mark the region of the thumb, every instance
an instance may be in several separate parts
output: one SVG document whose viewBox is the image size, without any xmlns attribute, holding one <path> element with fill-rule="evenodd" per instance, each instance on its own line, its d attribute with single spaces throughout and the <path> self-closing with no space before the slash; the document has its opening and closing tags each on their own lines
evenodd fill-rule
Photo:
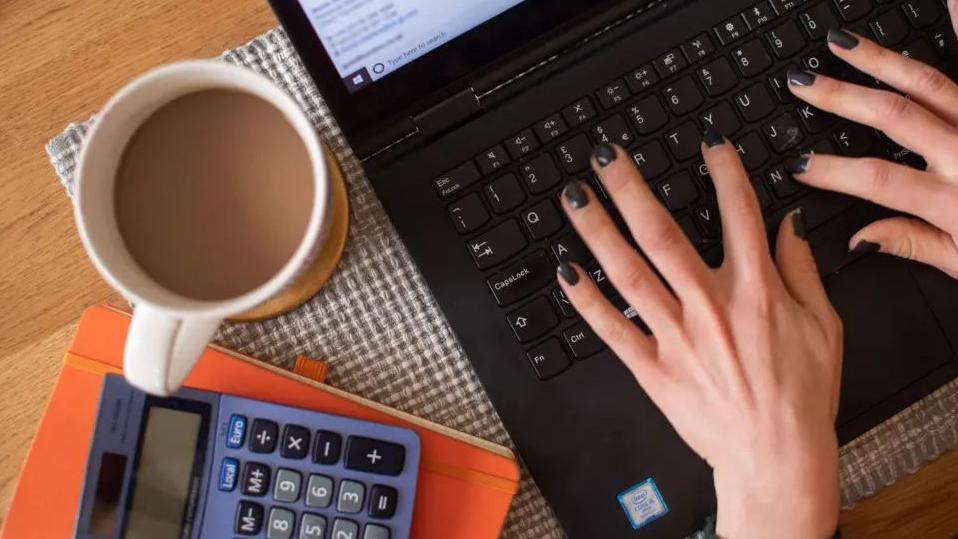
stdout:
<svg viewBox="0 0 958 539">
<path fill-rule="evenodd" d="M 776 263 L 786 288 L 795 300 L 809 310 L 823 323 L 835 318 L 835 314 L 824 288 L 809 244 L 805 237 L 805 216 L 800 208 L 787 215 L 781 223 L 776 244 Z"/>
<path fill-rule="evenodd" d="M 896 217 L 875 222 L 867 226 L 854 235 L 849 244 L 853 252 L 877 251 L 920 262 L 936 267 L 953 278 L 958 279 L 958 245 L 951 235 L 921 220 L 903 217 Z"/>
</svg>

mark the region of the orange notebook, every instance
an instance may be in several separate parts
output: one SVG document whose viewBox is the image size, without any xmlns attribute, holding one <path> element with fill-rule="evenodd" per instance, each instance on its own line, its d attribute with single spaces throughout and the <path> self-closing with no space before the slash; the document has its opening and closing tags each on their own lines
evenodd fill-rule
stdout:
<svg viewBox="0 0 958 539">
<path fill-rule="evenodd" d="M 415 429 L 421 437 L 422 451 L 412 534 L 415 539 L 497 538 L 519 484 L 519 470 L 514 454 L 505 448 L 452 430 L 381 405 L 213 345 L 209 347 L 186 382 L 186 386 Z M 78 512 L 88 454 L 104 375 L 121 370 L 123 345 L 129 322 L 128 315 L 109 306 L 93 307 L 84 314 L 28 456 L 2 532 L 3 539 L 55 539 L 73 537 L 75 516 Z"/>
</svg>

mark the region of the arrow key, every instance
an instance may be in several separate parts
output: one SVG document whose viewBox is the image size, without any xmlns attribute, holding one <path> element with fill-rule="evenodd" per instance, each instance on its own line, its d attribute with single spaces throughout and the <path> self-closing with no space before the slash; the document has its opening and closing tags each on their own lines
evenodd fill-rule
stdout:
<svg viewBox="0 0 958 539">
<path fill-rule="evenodd" d="M 547 298 L 541 296 L 532 302 L 509 314 L 507 320 L 517 339 L 521 343 L 529 342 L 541 336 L 556 326 L 559 320 Z"/>
</svg>

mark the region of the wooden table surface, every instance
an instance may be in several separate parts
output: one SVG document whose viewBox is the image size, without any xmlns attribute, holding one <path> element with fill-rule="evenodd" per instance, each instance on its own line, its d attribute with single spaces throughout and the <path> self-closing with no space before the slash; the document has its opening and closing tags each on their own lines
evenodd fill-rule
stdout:
<svg viewBox="0 0 958 539">
<path fill-rule="evenodd" d="M 124 83 L 152 66 L 180 59 L 210 57 L 246 41 L 277 24 L 264 0 L 123 0 L 0 0 L 0 400 L 0 515 L 4 515 L 16 484 L 16 477 L 59 369 L 59 361 L 84 307 L 115 297 L 88 262 L 74 230 L 71 207 L 43 151 L 45 142 L 69 122 L 88 118 Z M 843 529 L 847 538 L 950 538 L 958 536 L 958 452 L 952 452 L 843 515 Z"/>
</svg>

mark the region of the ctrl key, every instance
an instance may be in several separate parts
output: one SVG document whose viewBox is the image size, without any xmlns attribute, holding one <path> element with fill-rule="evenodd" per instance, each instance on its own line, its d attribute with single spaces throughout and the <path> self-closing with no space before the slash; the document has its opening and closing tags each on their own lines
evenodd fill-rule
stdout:
<svg viewBox="0 0 958 539">
<path fill-rule="evenodd" d="M 238 507 L 235 526 L 235 531 L 237 534 L 250 536 L 259 534 L 263 526 L 264 509 L 260 504 L 247 501 L 240 501 Z"/>
<path fill-rule="evenodd" d="M 560 374 L 572 364 L 558 339 L 553 338 L 532 349 L 527 352 L 527 357 L 533 368 L 537 376 L 541 380 L 547 380 Z"/>
<path fill-rule="evenodd" d="M 594 332 L 587 323 L 583 321 L 564 331 L 563 336 L 576 359 L 581 360 L 596 354 L 604 349 L 605 345 Z"/>
</svg>

